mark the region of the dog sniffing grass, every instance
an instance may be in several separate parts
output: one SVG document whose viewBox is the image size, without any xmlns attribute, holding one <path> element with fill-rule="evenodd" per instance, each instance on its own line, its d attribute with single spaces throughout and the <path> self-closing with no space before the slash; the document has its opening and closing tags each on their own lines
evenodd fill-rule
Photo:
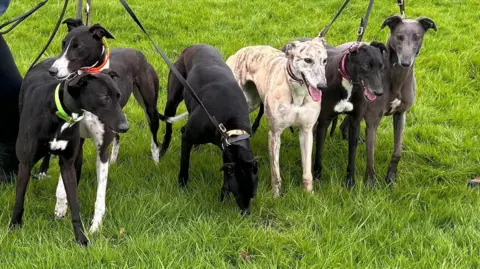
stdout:
<svg viewBox="0 0 480 269">
<path fill-rule="evenodd" d="M 100 234 L 88 235 L 92 244 L 86 249 L 79 248 L 72 239 L 70 217 L 58 221 L 54 220 L 55 189 L 58 172 L 57 158 L 52 160 L 51 179 L 42 181 L 31 180 L 26 200 L 25 224 L 21 230 L 11 233 L 7 230 L 15 193 L 14 183 L 0 185 L 0 265 L 5 268 L 49 267 L 218 267 L 247 266 L 261 268 L 269 267 L 380 268 L 463 268 L 480 266 L 479 192 L 466 189 L 466 181 L 480 174 L 479 130 L 480 126 L 479 77 L 480 63 L 476 33 L 480 33 L 480 25 L 476 23 L 478 2 L 474 0 L 456 1 L 406 1 L 406 13 L 409 18 L 427 16 L 435 20 L 439 32 L 426 35 L 421 53 L 416 63 L 417 103 L 407 115 L 408 121 L 404 136 L 404 147 L 396 186 L 392 189 L 382 186 L 368 191 L 361 183 L 365 169 L 365 143 L 359 143 L 356 173 L 359 183 L 352 192 L 342 186 L 346 165 L 347 147 L 338 130 L 333 138 L 326 139 L 322 181 L 314 183 L 315 195 L 303 193 L 298 136 L 284 132 L 280 163 L 283 179 L 281 199 L 273 199 L 270 190 L 267 135 L 268 124 L 264 121 L 252 140 L 253 153 L 259 157 L 259 189 L 251 207 L 251 216 L 242 220 L 232 199 L 218 204 L 218 190 L 222 187 L 221 158 L 214 146 L 202 146 L 199 152 L 192 153 L 189 189 L 182 190 L 177 183 L 181 123 L 176 123 L 170 150 L 157 166 L 148 159 L 151 136 L 141 108 L 133 101 L 125 109 L 131 129 L 123 138 L 118 163 L 110 167 L 110 180 L 107 193 L 108 207 Z M 314 37 L 329 20 L 343 1 L 151 1 L 129 0 L 132 7 L 158 43 L 173 61 L 186 46 L 197 43 L 211 43 L 226 58 L 242 47 L 267 44 L 277 48 L 300 36 Z M 168 68 L 125 13 L 118 1 L 92 1 L 92 20 L 108 28 L 117 39 L 108 43 L 112 47 L 129 47 L 141 50 L 159 73 L 162 87 L 166 89 Z M 45 42 L 60 11 L 62 3 L 51 2 L 6 37 L 22 75 Z M 95 152 L 92 143 L 87 142 L 81 183 L 78 190 L 84 223 L 91 222 L 96 189 Z M 364 14 L 367 2 L 352 1 L 327 35 L 329 43 L 336 45 L 355 39 L 359 17 Z M 385 42 L 389 31 L 379 30 L 384 19 L 399 11 L 394 1 L 376 1 L 364 40 Z M 392 151 L 392 119 L 386 118 L 379 127 L 375 158 L 377 176 L 383 179 Z M 38 2 L 14 0 L 2 21 L 23 13 Z M 45 57 L 58 56 L 66 29 L 61 29 Z M 161 90 L 158 107 L 162 112 L 165 106 L 166 92 Z M 75 13 L 75 4 L 71 3 L 68 12 L 72 17 Z M 177 114 L 185 111 L 183 105 Z M 164 131 L 163 123 L 159 138 Z"/>
</svg>

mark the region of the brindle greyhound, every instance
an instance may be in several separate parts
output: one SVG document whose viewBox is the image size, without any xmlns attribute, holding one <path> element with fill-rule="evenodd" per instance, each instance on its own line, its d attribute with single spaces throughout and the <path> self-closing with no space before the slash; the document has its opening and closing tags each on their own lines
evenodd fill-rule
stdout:
<svg viewBox="0 0 480 269">
<path fill-rule="evenodd" d="M 391 33 L 387 41 L 388 57 L 382 79 L 384 90 L 384 95 L 378 98 L 373 102 L 368 104 L 364 117 L 366 124 L 366 128 L 367 166 L 365 175 L 371 185 L 375 184 L 374 157 L 374 151 L 377 129 L 381 119 L 385 116 L 393 115 L 394 141 L 394 151 L 390 162 L 385 180 L 389 184 L 395 181 L 397 173 L 397 167 L 401 156 L 403 132 L 405 127 L 406 113 L 414 103 L 416 96 L 416 85 L 414 73 L 414 63 L 416 58 L 419 54 L 422 44 L 424 34 L 430 29 L 437 31 L 437 27 L 433 20 L 425 17 L 421 17 L 415 20 L 407 19 L 403 19 L 397 14 L 386 19 L 381 26 L 382 29 L 387 26 L 390 28 Z M 348 115 L 341 125 L 342 132 L 345 138 L 348 131 L 349 121 L 352 119 Z"/>
</svg>

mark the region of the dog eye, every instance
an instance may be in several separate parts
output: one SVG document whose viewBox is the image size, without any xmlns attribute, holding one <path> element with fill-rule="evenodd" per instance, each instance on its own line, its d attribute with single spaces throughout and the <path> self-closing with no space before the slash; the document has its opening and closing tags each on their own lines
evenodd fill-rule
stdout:
<svg viewBox="0 0 480 269">
<path fill-rule="evenodd" d="M 399 35 L 395 37 L 400 41 L 403 41 L 404 40 L 404 36 L 403 35 Z"/>
<path fill-rule="evenodd" d="M 370 65 L 368 64 L 366 64 L 362 66 L 364 68 L 362 69 L 369 70 L 370 70 Z"/>
<path fill-rule="evenodd" d="M 102 97 L 102 100 L 104 104 L 105 104 L 109 103 L 110 99 L 111 98 L 107 95 L 106 95 Z"/>
<path fill-rule="evenodd" d="M 309 64 L 312 64 L 313 62 L 314 61 L 310 58 L 305 58 L 304 61 Z"/>
<path fill-rule="evenodd" d="M 416 41 L 420 38 L 419 37 L 417 34 L 414 34 L 412 37 L 413 40 Z"/>
<path fill-rule="evenodd" d="M 327 59 L 324 59 L 323 62 L 323 64 L 327 64 Z"/>
</svg>

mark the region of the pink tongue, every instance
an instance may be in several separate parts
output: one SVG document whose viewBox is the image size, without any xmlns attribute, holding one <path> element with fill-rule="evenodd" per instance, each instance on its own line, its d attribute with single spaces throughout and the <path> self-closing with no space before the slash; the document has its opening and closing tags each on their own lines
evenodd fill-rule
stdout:
<svg viewBox="0 0 480 269">
<path fill-rule="evenodd" d="M 376 97 L 373 93 L 370 92 L 367 87 L 364 87 L 364 95 L 366 96 L 367 100 L 371 102 L 375 101 Z"/>
<path fill-rule="evenodd" d="M 313 100 L 313 101 L 318 102 L 320 101 L 322 96 L 322 92 L 321 91 L 317 89 L 312 87 L 313 86 L 308 85 L 308 90 L 310 95 Z"/>
</svg>

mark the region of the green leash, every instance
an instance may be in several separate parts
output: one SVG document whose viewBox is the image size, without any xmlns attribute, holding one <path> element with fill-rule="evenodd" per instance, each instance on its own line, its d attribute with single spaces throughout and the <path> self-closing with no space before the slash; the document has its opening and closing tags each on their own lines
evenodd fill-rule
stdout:
<svg viewBox="0 0 480 269">
<path fill-rule="evenodd" d="M 60 101 L 59 90 L 60 92 L 60 85 L 59 83 L 56 87 L 55 92 L 55 99 L 56 109 L 57 107 L 56 115 L 61 119 L 62 119 L 68 123 L 70 125 L 67 127 L 71 127 L 83 118 L 83 115 L 79 117 L 78 116 L 74 117 L 68 115 L 62 106 L 61 102 Z"/>
</svg>

